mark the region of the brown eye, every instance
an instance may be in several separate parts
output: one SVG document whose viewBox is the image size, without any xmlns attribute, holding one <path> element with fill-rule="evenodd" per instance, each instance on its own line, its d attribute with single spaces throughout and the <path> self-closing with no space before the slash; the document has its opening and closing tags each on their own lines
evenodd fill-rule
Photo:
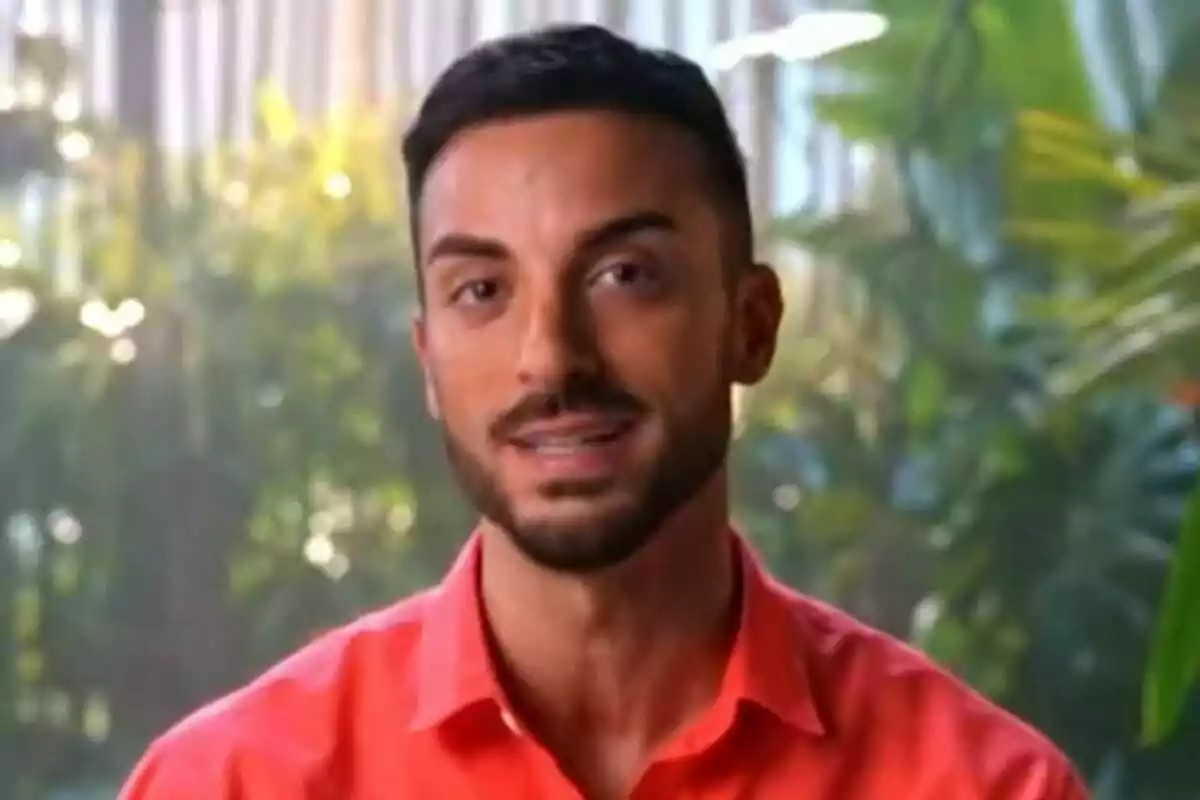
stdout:
<svg viewBox="0 0 1200 800">
<path fill-rule="evenodd" d="M 596 277 L 595 282 L 598 285 L 644 291 L 654 288 L 659 282 L 657 273 L 650 267 L 634 262 L 621 262 L 608 267 Z"/>
<path fill-rule="evenodd" d="M 494 301 L 500 295 L 500 287 L 499 282 L 491 279 L 480 279 L 466 282 L 455 289 L 451 296 L 452 304 L 482 305 Z"/>
</svg>

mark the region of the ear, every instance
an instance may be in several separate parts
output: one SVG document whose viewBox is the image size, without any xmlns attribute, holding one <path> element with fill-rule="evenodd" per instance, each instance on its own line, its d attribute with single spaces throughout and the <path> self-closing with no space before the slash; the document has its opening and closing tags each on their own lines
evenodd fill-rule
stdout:
<svg viewBox="0 0 1200 800">
<path fill-rule="evenodd" d="M 737 280 L 733 307 L 735 335 L 732 376 L 737 383 L 748 386 L 756 384 L 767 375 L 775 355 L 784 308 L 784 303 L 780 282 L 774 268 L 764 263 L 755 263 Z"/>
<path fill-rule="evenodd" d="M 428 412 L 433 419 L 440 421 L 440 410 L 435 389 L 435 385 L 428 362 L 427 337 L 424 316 L 419 314 L 414 317 L 410 327 L 410 335 L 413 348 L 422 369 L 425 399 Z"/>
</svg>

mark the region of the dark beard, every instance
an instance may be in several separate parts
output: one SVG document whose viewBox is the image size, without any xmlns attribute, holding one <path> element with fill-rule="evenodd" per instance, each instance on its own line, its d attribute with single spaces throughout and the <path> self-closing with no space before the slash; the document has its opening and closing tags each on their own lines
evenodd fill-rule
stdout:
<svg viewBox="0 0 1200 800">
<path fill-rule="evenodd" d="M 663 451 L 640 486 L 632 487 L 632 500 L 610 510 L 598 511 L 590 518 L 566 522 L 519 519 L 496 477 L 443 426 L 443 435 L 448 459 L 465 494 L 480 513 L 504 530 L 515 546 L 532 561 L 552 571 L 582 574 L 599 571 L 626 561 L 643 548 L 670 517 L 723 467 L 728 453 L 731 431 L 731 413 L 728 385 L 720 383 L 695 418 L 666 431 L 662 444 Z M 541 493 L 546 498 L 597 498 L 617 487 L 589 482 L 559 482 L 542 486 Z"/>
</svg>

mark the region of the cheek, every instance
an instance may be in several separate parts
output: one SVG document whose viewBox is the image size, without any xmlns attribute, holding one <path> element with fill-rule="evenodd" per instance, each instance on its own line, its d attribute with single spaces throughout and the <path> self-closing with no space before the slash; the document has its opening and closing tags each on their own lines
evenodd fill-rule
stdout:
<svg viewBox="0 0 1200 800">
<path fill-rule="evenodd" d="M 690 415 L 697 406 L 710 404 L 714 387 L 727 382 L 730 346 L 724 328 L 724 317 L 710 317 L 698 322 L 695 315 L 679 314 L 613 327 L 610 334 L 605 336 L 608 363 L 627 389 L 671 416 Z"/>
<path fill-rule="evenodd" d="M 427 387 L 432 396 L 438 419 L 455 438 L 473 447 L 486 436 L 488 427 L 500 409 L 498 397 L 493 396 L 498 383 L 479 359 L 467 358 L 462 354 L 438 354 L 427 363 Z"/>
</svg>

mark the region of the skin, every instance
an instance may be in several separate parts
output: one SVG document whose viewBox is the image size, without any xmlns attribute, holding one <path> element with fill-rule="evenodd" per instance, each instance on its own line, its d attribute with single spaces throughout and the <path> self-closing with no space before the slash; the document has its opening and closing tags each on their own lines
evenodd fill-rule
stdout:
<svg viewBox="0 0 1200 800">
<path fill-rule="evenodd" d="M 704 150 L 690 134 L 665 123 L 614 112 L 580 110 L 482 124 L 456 135 L 429 171 L 417 215 L 425 305 L 413 328 L 413 341 L 425 373 L 428 408 L 443 428 L 448 453 L 464 488 L 483 514 L 481 593 L 502 681 L 525 729 L 537 737 L 586 797 L 626 797 L 657 748 L 707 709 L 715 697 L 731 644 L 737 609 L 736 567 L 729 539 L 725 459 L 731 426 L 732 385 L 758 383 L 770 369 L 782 310 L 779 283 L 770 267 L 753 263 L 726 205 L 713 188 Z M 561 479 L 512 439 L 522 425 L 576 414 L 623 421 L 627 431 L 604 468 L 582 479 Z"/>
</svg>

